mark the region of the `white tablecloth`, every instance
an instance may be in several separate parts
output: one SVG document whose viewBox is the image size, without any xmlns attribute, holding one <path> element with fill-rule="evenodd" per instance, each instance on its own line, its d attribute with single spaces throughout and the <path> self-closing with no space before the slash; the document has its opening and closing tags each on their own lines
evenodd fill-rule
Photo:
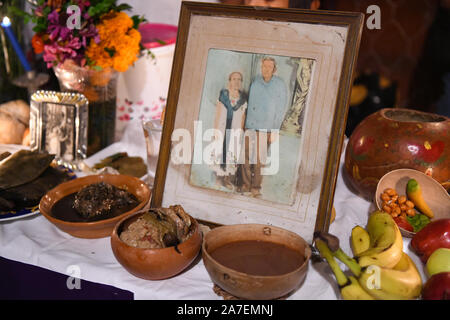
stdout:
<svg viewBox="0 0 450 320">
<path fill-rule="evenodd" d="M 149 281 L 137 278 L 127 272 L 116 260 L 111 249 L 109 238 L 95 239 L 84 239 L 76 238 L 61 231 L 39 214 L 31 217 L 10 221 L 0 222 L 0 256 L 9 259 L 30 264 L 72 276 L 70 266 L 77 265 L 81 271 L 80 277 L 85 280 L 110 285 L 134 292 L 134 299 L 195 300 L 214 300 L 223 298 L 213 293 L 213 285 L 200 257 L 186 270 L 180 274 L 170 279 L 158 281 Z M 337 213 L 335 221 L 330 225 L 330 232 L 338 236 L 344 251 L 351 255 L 350 242 L 351 229 L 356 225 L 366 226 L 368 214 L 375 209 L 374 205 L 352 193 L 347 187 L 342 178 L 343 157 L 342 157 L 335 195 L 334 205 Z M 313 264 L 310 260 L 307 276 L 302 286 L 286 299 L 331 300 L 340 299 L 339 293 L 336 282 L 326 263 Z M 417 256 L 410 251 L 409 245 L 410 239 L 404 238 L 404 251 L 408 253 L 416 264 L 424 280 L 424 267 Z"/>
</svg>

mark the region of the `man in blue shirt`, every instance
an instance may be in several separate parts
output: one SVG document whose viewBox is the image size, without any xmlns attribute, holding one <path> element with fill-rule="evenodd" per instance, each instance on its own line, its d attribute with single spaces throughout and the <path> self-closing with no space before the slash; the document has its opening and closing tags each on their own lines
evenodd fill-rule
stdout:
<svg viewBox="0 0 450 320">
<path fill-rule="evenodd" d="M 256 131 L 257 142 L 257 156 L 256 163 L 252 164 L 249 163 L 250 153 L 249 155 L 250 146 L 249 148 L 250 141 L 247 135 L 245 139 L 245 162 L 242 168 L 242 191 L 246 192 L 250 191 L 253 196 L 259 196 L 262 182 L 261 169 L 261 160 L 259 157 L 259 139 L 263 137 L 260 133 L 260 129 L 267 133 L 267 146 L 269 146 L 272 140 L 270 131 L 275 129 L 279 130 L 283 121 L 288 108 L 287 103 L 287 87 L 283 80 L 279 77 L 274 75 L 276 71 L 276 64 L 275 59 L 268 57 L 263 57 L 261 63 L 261 75 L 257 76 L 250 86 L 247 112 L 245 126 L 246 130 L 252 129 Z"/>
<path fill-rule="evenodd" d="M 250 87 L 248 102 L 248 108 L 245 126 L 246 129 L 251 129 L 258 130 L 265 129 L 269 131 L 275 129 L 280 129 L 285 114 L 287 110 L 287 89 L 283 80 L 279 77 L 274 75 L 276 68 L 275 60 L 272 58 L 263 58 L 261 66 L 262 75 L 258 75 L 252 83 Z"/>
</svg>

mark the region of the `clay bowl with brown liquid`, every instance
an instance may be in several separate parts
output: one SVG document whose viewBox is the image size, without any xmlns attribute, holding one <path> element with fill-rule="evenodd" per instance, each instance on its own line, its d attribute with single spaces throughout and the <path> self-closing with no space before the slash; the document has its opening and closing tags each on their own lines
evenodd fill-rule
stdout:
<svg viewBox="0 0 450 320">
<path fill-rule="evenodd" d="M 215 284 L 228 293 L 240 299 L 259 300 L 267 300 L 281 298 L 298 289 L 305 279 L 311 254 L 310 246 L 302 237 L 288 230 L 272 226 L 257 224 L 240 224 L 216 227 L 205 235 L 202 248 L 204 264 L 211 279 Z"/>
<path fill-rule="evenodd" d="M 164 248 L 140 248 L 129 245 L 120 239 L 120 235 L 130 224 L 139 218 L 143 214 L 147 212 L 147 209 L 124 218 L 120 221 L 116 225 L 111 236 L 111 245 L 113 253 L 118 261 L 128 272 L 137 277 L 148 280 L 160 280 L 170 278 L 180 273 L 190 265 L 198 255 L 200 251 L 202 242 L 202 235 L 197 221 L 190 216 L 192 232 L 191 236 L 186 240 L 176 246 L 172 246 Z"/>
<path fill-rule="evenodd" d="M 61 230 L 79 238 L 101 238 L 110 236 L 115 226 L 121 219 L 134 213 L 144 208 L 149 202 L 151 195 L 151 189 L 141 180 L 132 176 L 122 175 L 100 174 L 102 175 L 92 175 L 79 178 L 63 183 L 48 192 L 40 201 L 39 208 L 41 214 L 57 227 Z M 79 219 L 73 214 L 72 210 L 66 210 L 57 215 L 51 210 L 58 201 L 80 191 L 83 187 L 100 182 L 107 183 L 126 190 L 135 196 L 139 202 L 138 205 L 126 211 L 118 213 L 113 216 L 107 216 L 103 219 L 87 222 Z"/>
</svg>

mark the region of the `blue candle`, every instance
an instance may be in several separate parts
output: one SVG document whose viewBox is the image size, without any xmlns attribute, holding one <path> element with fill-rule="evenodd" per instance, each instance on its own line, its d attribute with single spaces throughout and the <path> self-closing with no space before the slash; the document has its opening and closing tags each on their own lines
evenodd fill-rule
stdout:
<svg viewBox="0 0 450 320">
<path fill-rule="evenodd" d="M 26 72 L 31 71 L 31 69 L 30 65 L 25 56 L 16 38 L 11 28 L 11 23 L 9 18 L 5 16 L 1 24 L 10 41 Z"/>
</svg>

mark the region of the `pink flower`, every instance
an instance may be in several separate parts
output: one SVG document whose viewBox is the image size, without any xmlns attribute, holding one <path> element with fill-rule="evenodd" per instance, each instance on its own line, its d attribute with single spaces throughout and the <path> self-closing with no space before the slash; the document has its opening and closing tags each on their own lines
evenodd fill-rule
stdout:
<svg viewBox="0 0 450 320">
<path fill-rule="evenodd" d="M 64 62 L 64 60 L 69 58 L 78 61 L 82 59 L 81 54 L 77 50 L 81 48 L 81 44 L 79 38 L 71 37 L 70 41 L 64 41 L 62 46 L 59 42 L 53 42 L 52 44 L 48 44 L 44 45 L 44 51 L 43 58 L 46 63 L 47 61 L 47 67 L 50 68 L 52 67 L 55 61 L 60 62 Z"/>
</svg>

